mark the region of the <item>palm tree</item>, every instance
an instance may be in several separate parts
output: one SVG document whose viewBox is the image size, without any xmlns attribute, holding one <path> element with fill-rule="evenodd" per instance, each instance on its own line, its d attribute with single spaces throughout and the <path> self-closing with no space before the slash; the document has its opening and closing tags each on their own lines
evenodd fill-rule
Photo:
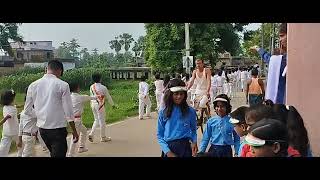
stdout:
<svg viewBox="0 0 320 180">
<path fill-rule="evenodd" d="M 126 52 L 130 49 L 130 47 L 131 43 L 135 40 L 131 37 L 133 36 L 127 33 L 123 33 L 123 34 L 119 36 L 121 40 L 118 42 L 122 43 L 120 44 L 123 45 Z"/>
</svg>

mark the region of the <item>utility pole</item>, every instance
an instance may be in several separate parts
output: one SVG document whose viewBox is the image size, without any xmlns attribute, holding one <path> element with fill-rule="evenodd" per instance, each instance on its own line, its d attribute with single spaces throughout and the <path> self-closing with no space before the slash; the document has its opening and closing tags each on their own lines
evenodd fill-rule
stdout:
<svg viewBox="0 0 320 180">
<path fill-rule="evenodd" d="M 263 23 L 262 23 L 261 27 L 262 37 L 261 35 L 262 40 L 261 38 L 262 42 L 261 48 L 263 49 L 264 47 L 264 30 Z M 261 57 L 262 62 L 261 60 L 261 74 L 264 74 L 265 64 L 262 58 Z"/>
<path fill-rule="evenodd" d="M 185 23 L 185 39 L 186 55 L 187 57 L 190 56 L 190 47 L 189 32 L 189 23 Z M 189 61 L 185 64 L 187 64 L 186 71 L 187 74 L 190 74 L 190 65 Z"/>
</svg>

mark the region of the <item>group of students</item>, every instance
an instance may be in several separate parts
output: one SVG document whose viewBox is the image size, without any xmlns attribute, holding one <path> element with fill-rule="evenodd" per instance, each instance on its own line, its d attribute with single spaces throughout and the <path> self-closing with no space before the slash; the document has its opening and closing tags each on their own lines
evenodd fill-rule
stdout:
<svg viewBox="0 0 320 180">
<path fill-rule="evenodd" d="M 24 110 L 19 115 L 15 101 L 16 93 L 12 90 L 5 90 L 1 93 L 1 97 L 0 101 L 3 106 L 3 118 L 0 122 L 1 127 L 3 124 L 2 138 L 0 144 L 0 157 L 8 157 L 12 141 L 16 142 L 18 151 L 17 156 L 28 157 L 36 156 L 35 151 L 35 145 L 37 138 L 44 149 L 49 151 L 51 157 L 74 157 L 78 139 L 78 132 L 80 135 L 80 141 L 78 149 L 78 153 L 89 151 L 85 146 L 87 138 L 87 129 L 82 122 L 82 115 L 85 102 L 91 101 L 91 106 L 94 117 L 94 122 L 91 130 L 88 136 L 88 141 L 93 142 L 94 133 L 99 125 L 100 131 L 101 142 L 106 142 L 111 141 L 111 137 L 106 137 L 105 129 L 106 125 L 105 120 L 106 116 L 105 109 L 105 98 L 114 108 L 115 106 L 107 88 L 101 84 L 101 74 L 96 73 L 91 76 L 94 82 L 90 87 L 90 95 L 83 95 L 79 94 L 80 90 L 80 86 L 78 82 L 67 83 L 59 79 L 63 71 L 63 66 L 61 62 L 54 60 L 48 62 L 47 73 L 40 79 L 30 84 L 26 91 Z M 67 134 L 65 126 L 68 121 L 73 131 L 73 135 L 68 148 L 66 140 Z M 54 114 L 59 112 L 61 107 L 61 114 Z"/>
<path fill-rule="evenodd" d="M 308 157 L 312 156 L 307 131 L 304 125 L 302 117 L 294 107 L 281 104 L 274 104 L 269 99 L 263 104 L 254 105 L 249 107 L 242 106 L 233 111 L 231 106 L 229 97 L 225 94 L 221 94 L 216 96 L 213 101 L 215 113 L 218 114 L 212 117 L 208 120 L 201 142 L 199 143 L 200 147 L 198 150 L 196 119 L 196 113 L 194 109 L 187 104 L 187 90 L 184 82 L 179 79 L 171 79 L 168 84 L 163 96 L 164 106 L 159 112 L 158 120 L 157 137 L 159 143 L 162 151 L 162 157 L 190 157 L 194 156 L 201 157 L 205 156 L 212 157 Z M 208 150 L 208 143 L 210 146 Z"/>
</svg>

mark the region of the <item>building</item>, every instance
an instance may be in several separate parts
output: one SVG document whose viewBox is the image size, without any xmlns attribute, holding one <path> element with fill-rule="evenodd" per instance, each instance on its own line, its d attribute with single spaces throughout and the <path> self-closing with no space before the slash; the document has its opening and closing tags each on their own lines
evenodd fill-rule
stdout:
<svg viewBox="0 0 320 180">
<path fill-rule="evenodd" d="M 54 55 L 54 51 L 53 53 L 54 48 L 52 45 L 52 41 L 26 41 L 22 42 L 11 42 L 10 44 L 12 48 L 14 55 L 14 60 L 20 62 L 45 62 L 51 59 L 53 59 Z"/>
<path fill-rule="evenodd" d="M 244 67 L 253 66 L 257 61 L 248 57 L 232 56 L 231 55 L 229 52 L 226 52 L 222 54 L 219 54 L 218 62 L 216 64 L 215 69 L 220 69 L 222 66 L 227 68 L 230 67 L 234 68 L 235 67 Z"/>
</svg>

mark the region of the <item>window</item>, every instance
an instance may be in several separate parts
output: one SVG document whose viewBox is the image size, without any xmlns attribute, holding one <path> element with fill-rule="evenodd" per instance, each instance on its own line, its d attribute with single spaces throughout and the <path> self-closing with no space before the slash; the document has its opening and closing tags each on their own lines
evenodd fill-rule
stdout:
<svg viewBox="0 0 320 180">
<path fill-rule="evenodd" d="M 50 56 L 50 52 L 47 52 L 47 59 L 50 59 L 51 55 Z"/>
</svg>

